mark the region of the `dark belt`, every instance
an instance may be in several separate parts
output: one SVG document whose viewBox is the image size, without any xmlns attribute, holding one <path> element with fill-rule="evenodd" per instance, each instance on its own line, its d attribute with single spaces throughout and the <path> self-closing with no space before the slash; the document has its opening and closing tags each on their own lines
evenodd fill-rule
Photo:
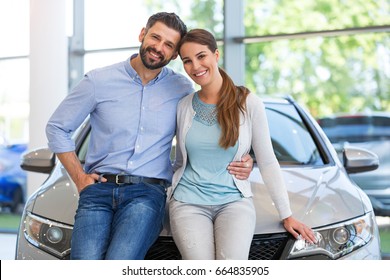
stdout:
<svg viewBox="0 0 390 280">
<path fill-rule="evenodd" d="M 101 174 L 101 176 L 105 178 L 110 183 L 114 183 L 119 185 L 124 184 L 136 184 L 143 183 L 156 184 L 160 185 L 164 187 L 167 187 L 167 181 L 162 179 L 144 177 L 136 176 L 121 174 Z"/>
</svg>

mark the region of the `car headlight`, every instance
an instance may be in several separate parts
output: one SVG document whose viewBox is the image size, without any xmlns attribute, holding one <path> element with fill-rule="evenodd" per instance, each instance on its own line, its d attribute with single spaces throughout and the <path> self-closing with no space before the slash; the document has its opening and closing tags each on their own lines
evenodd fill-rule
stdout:
<svg viewBox="0 0 390 280">
<path fill-rule="evenodd" d="M 317 239 L 317 243 L 311 244 L 302 239 L 299 239 L 295 241 L 288 258 L 290 259 L 305 258 L 309 258 L 312 256 L 318 256 L 323 255 L 331 259 L 337 259 L 346 255 L 364 246 L 370 242 L 373 237 L 374 221 L 373 213 L 369 213 L 364 216 L 352 220 L 337 224 L 324 228 L 315 229 L 314 231 Z"/>
<path fill-rule="evenodd" d="M 24 221 L 24 234 L 26 239 L 33 245 L 59 258 L 63 258 L 70 253 L 70 244 L 72 232 L 72 227 L 70 226 L 39 217 L 28 212 Z"/>
</svg>

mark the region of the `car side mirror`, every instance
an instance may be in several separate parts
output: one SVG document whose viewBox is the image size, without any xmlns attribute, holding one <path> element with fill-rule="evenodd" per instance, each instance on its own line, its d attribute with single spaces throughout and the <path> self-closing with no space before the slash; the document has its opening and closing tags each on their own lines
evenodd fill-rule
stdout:
<svg viewBox="0 0 390 280">
<path fill-rule="evenodd" d="M 29 151 L 23 154 L 21 158 L 21 163 L 20 165 L 23 170 L 41 173 L 45 173 L 49 174 L 53 169 L 55 165 L 55 154 L 48 148 L 42 148 L 30 151 Z"/>
<path fill-rule="evenodd" d="M 348 145 L 344 148 L 343 153 L 343 160 L 344 166 L 348 174 L 349 173 L 357 173 L 371 171 L 377 169 L 379 166 L 379 160 L 378 156 L 374 153 L 368 150 L 358 147 Z"/>
</svg>

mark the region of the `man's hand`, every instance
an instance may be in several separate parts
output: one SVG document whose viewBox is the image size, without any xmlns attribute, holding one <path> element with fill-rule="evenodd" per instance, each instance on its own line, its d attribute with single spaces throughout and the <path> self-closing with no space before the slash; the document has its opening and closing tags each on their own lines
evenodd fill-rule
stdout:
<svg viewBox="0 0 390 280">
<path fill-rule="evenodd" d="M 106 178 L 99 178 L 99 174 L 86 174 L 83 169 L 81 164 L 76 155 L 74 151 L 69 152 L 59 153 L 58 152 L 57 156 L 65 168 L 75 184 L 77 188 L 79 193 L 87 186 L 93 184 L 98 181 L 106 182 Z"/>
<path fill-rule="evenodd" d="M 239 161 L 231 162 L 227 168 L 230 174 L 234 175 L 237 179 L 242 180 L 247 180 L 253 168 L 253 161 L 252 157 L 248 154 L 247 154 L 242 157 L 241 161 Z"/>
<path fill-rule="evenodd" d="M 106 179 L 102 177 L 100 177 L 97 173 L 91 174 L 82 173 L 78 175 L 76 180 L 74 181 L 78 190 L 79 193 L 86 187 L 99 181 L 104 182 L 106 181 Z"/>
</svg>

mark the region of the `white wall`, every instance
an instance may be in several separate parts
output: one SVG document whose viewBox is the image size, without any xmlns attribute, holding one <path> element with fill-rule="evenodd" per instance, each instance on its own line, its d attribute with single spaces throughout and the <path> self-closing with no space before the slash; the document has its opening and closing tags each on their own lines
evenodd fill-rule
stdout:
<svg viewBox="0 0 390 280">
<path fill-rule="evenodd" d="M 68 40 L 66 34 L 66 0 L 30 0 L 30 92 L 29 149 L 33 149 L 47 145 L 45 133 L 45 126 L 49 118 L 59 103 L 67 94 L 68 80 Z M 31 195 L 40 185 L 47 176 L 40 174 L 28 172 L 27 196 Z"/>
</svg>

